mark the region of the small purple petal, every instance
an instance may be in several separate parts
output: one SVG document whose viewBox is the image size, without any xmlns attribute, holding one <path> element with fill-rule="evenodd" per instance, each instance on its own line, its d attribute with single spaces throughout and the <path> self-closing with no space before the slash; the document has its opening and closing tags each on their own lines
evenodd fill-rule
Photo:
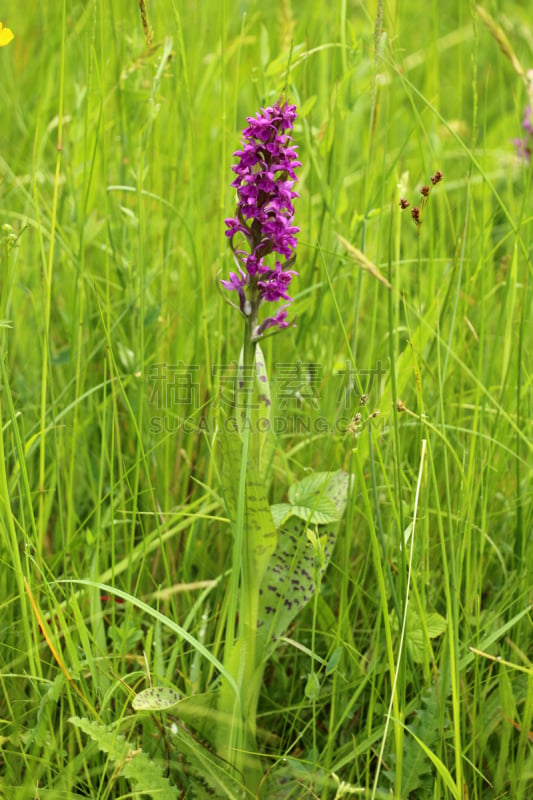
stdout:
<svg viewBox="0 0 533 800">
<path fill-rule="evenodd" d="M 257 329 L 255 333 L 256 338 L 260 337 L 268 329 L 275 327 L 282 329 L 287 327 L 292 324 L 287 319 L 287 315 L 288 313 L 283 306 L 275 315 L 266 318 Z"/>
<path fill-rule="evenodd" d="M 247 284 L 248 279 L 245 273 L 241 269 L 241 274 L 237 275 L 236 273 L 230 272 L 229 276 L 229 280 L 221 280 L 221 284 L 228 290 L 237 290 L 243 287 Z"/>
</svg>

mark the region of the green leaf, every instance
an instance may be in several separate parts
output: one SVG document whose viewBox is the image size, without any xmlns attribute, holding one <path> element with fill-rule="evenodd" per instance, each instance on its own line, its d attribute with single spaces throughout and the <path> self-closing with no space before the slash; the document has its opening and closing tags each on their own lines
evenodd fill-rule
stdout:
<svg viewBox="0 0 533 800">
<path fill-rule="evenodd" d="M 277 547 L 269 563 L 260 588 L 258 623 L 258 653 L 269 648 L 274 640 L 284 633 L 298 613 L 309 601 L 316 591 L 318 581 L 323 575 L 331 557 L 336 539 L 338 524 L 318 525 L 312 543 L 308 535 L 308 525 L 301 519 L 292 516 L 279 531 Z M 319 473 L 292 487 L 289 493 L 292 500 L 311 493 L 312 489 L 324 498 L 331 499 L 337 511 L 337 520 L 343 514 L 348 495 L 349 475 L 340 471 L 333 473 Z"/>
<path fill-rule="evenodd" d="M 247 463 L 244 528 L 247 544 L 248 552 L 252 554 L 256 580 L 258 584 L 264 575 L 270 558 L 276 547 L 277 536 L 270 509 L 261 477 L 251 454 L 249 454 Z M 237 431 L 228 430 L 228 426 L 223 426 L 219 439 L 221 454 L 221 470 L 220 475 L 225 498 L 232 521 L 235 523 L 237 516 L 238 493 L 242 454 L 242 440 Z"/>
<path fill-rule="evenodd" d="M 297 614 L 311 599 L 316 589 L 317 572 L 315 568 L 315 559 L 313 547 L 306 535 L 306 522 L 292 516 L 278 533 L 278 545 L 272 557 L 260 587 L 258 622 L 258 653 L 269 645 L 271 641 L 284 633 Z M 330 528 L 327 535 L 325 566 L 329 560 L 336 537 L 336 529 Z M 318 574 L 324 571 L 325 567 Z"/>
<path fill-rule="evenodd" d="M 444 763 L 414 732 L 400 722 L 406 731 L 408 731 L 433 764 L 446 787 L 455 800 L 459 800 L 459 794 L 455 783 L 449 771 Z"/>
<path fill-rule="evenodd" d="M 329 486 L 331 478 L 331 473 L 321 472 L 308 476 L 301 481 L 291 486 L 289 490 L 289 497 L 290 503 L 283 503 L 272 506 L 271 510 L 276 527 L 281 527 L 291 515 L 296 516 L 308 523 L 319 524 L 328 524 L 339 521 L 343 511 L 337 507 L 334 499 L 327 494 L 333 490 Z"/>
<path fill-rule="evenodd" d="M 117 766 L 116 771 L 130 781 L 135 792 L 150 796 L 155 800 L 159 800 L 163 797 L 172 800 L 179 798 L 177 788 L 171 785 L 169 781 L 164 775 L 160 766 L 149 758 L 144 752 L 130 745 L 123 735 L 117 733 L 115 729 L 103 726 L 94 721 L 90 721 L 84 718 L 72 717 L 69 721 L 89 736 L 98 746 Z"/>
<path fill-rule="evenodd" d="M 320 498 L 317 502 L 316 498 L 311 497 L 303 498 L 303 503 L 299 505 L 292 505 L 288 503 L 282 503 L 271 506 L 272 517 L 277 528 L 281 527 L 291 516 L 296 516 L 308 523 L 321 524 L 327 524 L 333 522 L 338 521 L 338 512 L 333 501 L 326 497 Z"/>
<path fill-rule="evenodd" d="M 267 773 L 260 795 L 261 800 L 285 800 L 289 798 L 299 799 L 317 797 L 319 792 L 326 784 L 326 776 L 321 769 L 315 769 L 311 763 L 288 756 L 280 760 L 279 764 L 275 765 Z"/>
<path fill-rule="evenodd" d="M 253 393 L 249 423 L 251 427 L 250 444 L 250 452 L 264 484 L 272 462 L 275 446 L 275 439 L 272 429 L 272 406 L 270 389 L 264 356 L 259 344 L 256 344 L 255 355 L 255 365 Z M 237 428 L 240 434 L 243 434 L 244 421 L 245 417 L 244 410 L 246 406 L 246 379 L 251 377 L 243 374 L 243 354 L 242 349 L 239 360 L 239 377 L 238 408 L 236 412 Z"/>
<path fill-rule="evenodd" d="M 447 625 L 446 619 L 436 612 L 429 613 L 424 616 L 425 628 L 418 614 L 410 608 L 408 608 L 406 635 L 406 639 L 410 654 L 413 659 L 416 663 L 423 663 L 426 653 L 427 645 L 426 632 L 429 639 L 435 638 L 441 635 L 446 631 Z"/>
<path fill-rule="evenodd" d="M 427 632 L 430 639 L 436 638 L 444 633 L 447 628 L 447 622 L 444 617 L 436 612 L 433 612 L 426 615 L 425 620 Z"/>
<path fill-rule="evenodd" d="M 291 506 L 291 514 L 305 521 L 308 524 L 327 524 L 339 521 L 338 514 L 335 504 L 328 498 L 324 497 L 317 500 L 312 497 L 304 497 L 299 505 Z"/>
<path fill-rule="evenodd" d="M 228 800 L 242 800 L 243 796 L 242 781 L 229 764 L 212 752 L 181 726 L 174 726 L 169 733 L 178 750 L 186 759 L 192 771 L 197 777 L 197 786 L 189 793 L 194 797 L 205 797 L 228 798 Z"/>
<path fill-rule="evenodd" d="M 320 497 L 325 488 L 328 480 L 331 476 L 331 473 L 316 472 L 293 484 L 289 489 L 288 494 L 291 504 L 296 505 L 301 504 L 304 498 L 313 496 Z"/>
<path fill-rule="evenodd" d="M 404 740 L 401 756 L 402 767 L 401 772 L 401 791 L 399 795 L 403 798 L 417 797 L 430 797 L 434 786 L 434 777 L 433 768 L 425 753 L 417 744 L 414 738 L 406 736 Z M 420 738 L 429 749 L 436 749 L 439 745 L 443 746 L 442 734 L 435 722 L 439 715 L 440 700 L 435 687 L 440 684 L 441 675 L 435 683 L 419 699 L 422 704 L 416 711 L 407 729 L 412 735 Z M 397 756 L 392 744 L 391 749 L 384 761 L 389 765 L 383 774 L 393 787 L 398 783 L 398 776 L 396 770 Z"/>
<path fill-rule="evenodd" d="M 132 702 L 133 709 L 137 711 L 160 711 L 175 707 L 178 704 L 183 700 L 183 696 L 175 689 L 167 687 L 152 687 L 144 690 L 137 694 Z"/>
<path fill-rule="evenodd" d="M 341 470 L 336 472 L 317 472 L 292 485 L 289 490 L 289 499 L 292 505 L 310 505 L 314 497 L 315 505 L 319 499 L 328 499 L 333 502 L 337 510 L 337 514 L 334 521 L 339 521 L 344 512 L 347 500 L 349 481 L 349 475 Z"/>
<path fill-rule="evenodd" d="M 142 691 L 136 695 L 132 703 L 133 709 L 137 711 L 164 712 L 171 711 L 173 716 L 178 718 L 195 729 L 203 739 L 214 745 L 216 737 L 215 732 L 218 725 L 225 731 L 229 728 L 231 721 L 225 718 L 216 708 L 219 697 L 219 693 L 215 691 L 185 696 L 172 687 L 153 687 Z M 231 686 L 228 691 L 231 698 Z"/>
<path fill-rule="evenodd" d="M 260 43 L 260 49 L 259 47 L 261 65 L 264 69 L 268 65 L 270 58 L 270 51 L 268 31 L 265 26 L 266 25 L 261 25 L 260 30 L 260 35 L 259 39 Z"/>
<path fill-rule="evenodd" d="M 305 689 L 305 697 L 311 701 L 315 701 L 319 699 L 320 691 L 320 682 L 317 674 L 313 671 L 308 674 Z"/>
<path fill-rule="evenodd" d="M 277 530 L 279 528 L 288 520 L 292 513 L 292 506 L 287 503 L 281 503 L 279 504 L 275 504 L 271 506 L 271 511 L 274 524 Z"/>
<path fill-rule="evenodd" d="M 325 671 L 327 676 L 331 674 L 337 670 L 340 660 L 344 651 L 343 647 L 339 645 L 333 652 L 327 662 Z"/>
</svg>

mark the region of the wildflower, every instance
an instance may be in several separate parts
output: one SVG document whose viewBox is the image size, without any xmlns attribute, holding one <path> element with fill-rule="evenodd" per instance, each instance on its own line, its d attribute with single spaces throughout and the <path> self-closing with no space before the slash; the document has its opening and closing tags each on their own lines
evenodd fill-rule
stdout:
<svg viewBox="0 0 533 800">
<path fill-rule="evenodd" d="M 513 140 L 518 152 L 519 157 L 523 158 L 525 162 L 529 164 L 531 157 L 533 145 L 533 130 L 532 111 L 531 106 L 526 106 L 524 117 L 522 124 L 523 129 L 527 132 L 525 138 L 517 138 Z"/>
<path fill-rule="evenodd" d="M 7 45 L 13 40 L 14 36 L 13 32 L 8 28 L 4 28 L 2 22 L 0 22 L 0 47 Z"/>
<path fill-rule="evenodd" d="M 288 304 L 293 301 L 288 292 L 292 276 L 299 274 L 291 268 L 294 263 L 298 229 L 292 224 L 294 215 L 293 200 L 299 196 L 293 187 L 297 180 L 295 169 L 301 165 L 290 135 L 296 116 L 296 107 L 287 103 L 281 106 L 279 102 L 247 119 L 248 125 L 244 130 L 241 149 L 233 153 L 239 162 L 231 168 L 237 176 L 232 183 L 237 192 L 237 205 L 235 217 L 226 219 L 226 235 L 230 241 L 237 270 L 221 283 L 226 289 L 236 291 L 239 297 L 239 309 L 250 322 L 252 339 L 256 340 L 269 328 L 283 328 L 288 326 L 286 305 L 260 323 L 258 319 L 258 310 L 263 303 L 284 300 Z M 282 257 L 269 259 L 272 254 Z"/>
</svg>

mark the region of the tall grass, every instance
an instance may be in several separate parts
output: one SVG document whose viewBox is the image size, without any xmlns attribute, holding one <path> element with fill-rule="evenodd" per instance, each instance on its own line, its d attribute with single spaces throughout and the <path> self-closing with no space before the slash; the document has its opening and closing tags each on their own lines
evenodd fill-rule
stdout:
<svg viewBox="0 0 533 800">
<path fill-rule="evenodd" d="M 269 778 L 264 797 L 332 797 L 457 798 L 528 798 L 533 788 L 533 661 L 531 604 L 533 579 L 532 338 L 532 169 L 515 155 L 528 91 L 494 32 L 503 31 L 525 70 L 533 65 L 533 42 L 526 3 L 486 4 L 497 28 L 490 31 L 470 3 L 332 3 L 147 1 L 153 43 L 148 46 L 136 2 L 43 3 L 31 9 L 12 2 L 1 13 L 16 39 L 0 51 L 0 223 L 5 225 L 1 255 L 0 542 L 0 795 L 16 798 L 141 796 L 134 757 L 141 748 L 165 796 L 204 797 L 223 772 L 195 716 L 133 714 L 132 695 L 152 683 L 177 687 L 187 697 L 204 694 L 220 680 L 233 543 L 219 490 L 214 434 L 218 408 L 228 402 L 227 374 L 240 349 L 241 325 L 216 290 L 217 275 L 231 266 L 222 220 L 233 211 L 230 164 L 246 117 L 286 92 L 301 114 L 295 134 L 302 163 L 295 328 L 269 341 L 265 349 L 278 432 L 270 492 L 274 503 L 308 470 L 347 470 L 355 476 L 355 489 L 322 589 L 280 645 L 267 668 L 260 700 L 257 740 Z M 438 168 L 445 179 L 433 189 L 420 227 L 398 205 L 401 193 L 419 206 L 419 189 Z M 392 289 L 361 268 L 338 234 L 378 267 Z M 283 768 L 285 790 L 273 784 Z"/>
</svg>

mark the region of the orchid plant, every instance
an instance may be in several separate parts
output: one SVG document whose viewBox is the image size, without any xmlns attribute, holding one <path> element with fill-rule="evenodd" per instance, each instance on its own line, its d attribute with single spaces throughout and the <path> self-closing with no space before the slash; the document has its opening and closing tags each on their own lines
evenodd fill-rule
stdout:
<svg viewBox="0 0 533 800">
<path fill-rule="evenodd" d="M 133 704 L 136 709 L 161 710 L 172 708 L 178 716 L 191 722 L 212 744 L 225 767 L 215 787 L 221 796 L 276 796 L 271 777 L 267 782 L 258 744 L 257 711 L 265 665 L 290 623 L 317 591 L 334 547 L 338 525 L 345 508 L 350 481 L 343 471 L 313 473 L 289 488 L 289 502 L 271 506 L 267 498 L 267 470 L 273 442 L 270 426 L 271 402 L 261 340 L 294 324 L 288 319 L 289 290 L 294 271 L 298 228 L 293 224 L 296 170 L 301 166 L 291 134 L 297 114 L 295 106 L 281 101 L 248 118 L 240 149 L 233 153 L 238 162 L 233 166 L 237 202 L 235 215 L 224 221 L 236 269 L 220 281 L 221 291 L 233 292 L 238 301 L 227 300 L 244 318 L 244 338 L 239 367 L 237 400 L 231 417 L 222 419 L 218 439 L 221 491 L 230 521 L 233 537 L 233 566 L 228 588 L 224 658 L 218 683 L 208 695 L 183 698 L 177 691 L 163 687 L 147 689 L 136 696 Z M 261 415 L 262 425 L 255 424 Z"/>
</svg>

